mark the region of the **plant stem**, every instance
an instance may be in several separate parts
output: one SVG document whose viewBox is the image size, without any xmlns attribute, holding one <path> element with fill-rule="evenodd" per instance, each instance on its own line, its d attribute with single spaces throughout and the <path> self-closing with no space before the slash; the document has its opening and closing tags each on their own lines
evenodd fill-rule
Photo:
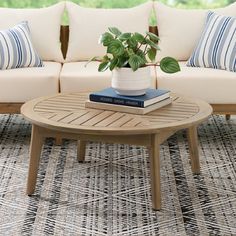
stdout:
<svg viewBox="0 0 236 236">
<path fill-rule="evenodd" d="M 146 63 L 147 66 L 159 66 L 161 64 L 157 62 L 158 63 Z"/>
<path fill-rule="evenodd" d="M 147 50 L 146 52 L 148 45 L 146 45 L 144 51 L 145 56 L 147 54 Z"/>
<path fill-rule="evenodd" d="M 143 41 L 142 40 L 142 44 L 141 42 L 140 44 L 136 51 L 137 52 L 141 47 L 145 41 L 148 35 L 146 35 Z"/>
<path fill-rule="evenodd" d="M 85 68 L 91 61 L 103 62 L 102 61 L 101 59 L 93 59 L 88 61 L 87 61 L 85 65 L 84 64 Z"/>
</svg>

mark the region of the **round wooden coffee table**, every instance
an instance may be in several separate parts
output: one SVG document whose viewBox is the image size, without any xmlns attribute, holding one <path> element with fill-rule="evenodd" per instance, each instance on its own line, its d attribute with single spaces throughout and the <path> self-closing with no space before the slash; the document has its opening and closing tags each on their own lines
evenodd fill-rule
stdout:
<svg viewBox="0 0 236 236">
<path fill-rule="evenodd" d="M 21 109 L 23 116 L 32 123 L 32 129 L 30 151 L 30 158 L 27 191 L 28 196 L 34 193 L 36 182 L 39 163 L 43 142 L 46 137 L 65 138 L 78 140 L 78 160 L 83 162 L 85 154 L 86 141 L 98 141 L 110 143 L 121 143 L 135 145 L 147 146 L 150 151 L 151 184 L 153 209 L 158 210 L 161 208 L 160 166 L 159 152 L 160 144 L 177 131 L 181 129 L 187 129 L 188 138 L 192 171 L 199 174 L 200 169 L 199 160 L 197 130 L 197 126 L 211 115 L 212 109 L 210 105 L 203 101 L 195 99 L 174 95 L 172 104 L 144 115 L 135 115 L 126 113 L 85 108 L 85 102 L 88 98 L 88 94 L 76 93 L 71 94 L 58 94 L 51 96 L 38 98 L 24 104 Z"/>
</svg>

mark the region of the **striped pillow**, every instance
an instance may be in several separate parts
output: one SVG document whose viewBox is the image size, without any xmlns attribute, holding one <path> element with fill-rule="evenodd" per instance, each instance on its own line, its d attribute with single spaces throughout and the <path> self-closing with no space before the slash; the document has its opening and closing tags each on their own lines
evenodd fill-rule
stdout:
<svg viewBox="0 0 236 236">
<path fill-rule="evenodd" d="M 236 18 L 234 17 L 221 16 L 213 12 L 208 12 L 206 22 L 206 24 L 199 42 L 192 55 L 188 61 L 186 66 L 199 67 L 206 67 L 226 70 L 236 72 Z"/>
<path fill-rule="evenodd" d="M 12 28 L 5 30 L 0 30 L 0 69 L 10 69 L 24 67 L 42 67 L 43 64 L 39 56 L 32 45 L 28 23 L 24 21 Z"/>
</svg>

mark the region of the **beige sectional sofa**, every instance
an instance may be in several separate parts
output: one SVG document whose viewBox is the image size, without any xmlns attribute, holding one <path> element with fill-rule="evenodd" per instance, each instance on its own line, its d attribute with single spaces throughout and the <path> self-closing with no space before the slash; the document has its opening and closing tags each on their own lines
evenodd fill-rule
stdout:
<svg viewBox="0 0 236 236">
<path fill-rule="evenodd" d="M 157 70 L 157 75 L 158 87 L 167 88 L 174 92 L 202 99 L 210 103 L 213 107 L 215 112 L 225 114 L 236 114 L 236 95 L 235 91 L 236 83 L 236 73 L 227 71 L 207 68 L 187 67 L 186 62 L 190 57 L 199 39 L 204 27 L 207 10 L 193 9 L 195 10 L 178 9 L 172 8 L 160 3 L 155 3 L 154 8 L 156 13 L 159 37 L 161 38 L 159 45 L 162 50 L 158 54 L 159 59 L 165 56 L 170 55 L 176 58 L 180 62 L 181 70 L 180 72 L 171 75 L 163 73 L 158 67 Z M 224 15 L 236 17 L 236 2 L 223 8 L 214 9 L 214 12 Z"/>
<path fill-rule="evenodd" d="M 59 81 L 60 73 L 64 60 L 61 49 L 60 34 L 61 22 L 61 18 L 65 8 L 65 3 L 59 3 L 57 4 L 46 8 L 36 9 L 16 9 L 0 8 L 0 30 L 9 28 L 23 21 L 28 21 L 30 29 L 32 41 L 35 48 L 43 61 L 44 67 L 39 67 L 21 68 L 5 70 L 0 70 L 0 113 L 16 113 L 20 111 L 20 106 L 25 102 L 36 97 L 57 93 L 59 92 Z"/>
<path fill-rule="evenodd" d="M 0 113 L 17 113 L 22 103 L 36 97 L 62 92 L 85 92 L 98 90 L 110 86 L 111 76 L 111 71 L 97 72 L 98 62 L 92 62 L 85 67 L 86 61 L 92 56 L 100 56 L 104 54 L 104 49 L 97 43 L 99 35 L 105 31 L 108 26 L 116 26 L 124 31 L 132 31 L 145 32 L 148 28 L 148 22 L 150 13 L 153 8 L 156 12 L 159 35 L 161 39 L 160 44 L 162 51 L 158 53 L 160 58 L 167 55 L 175 57 L 180 61 L 181 71 L 175 74 L 165 74 L 157 67 L 151 67 L 152 87 L 166 88 L 178 93 L 204 99 L 213 105 L 215 112 L 226 114 L 236 114 L 236 94 L 234 90 L 236 86 L 236 73 L 206 68 L 195 68 L 186 66 L 186 61 L 190 56 L 199 37 L 204 23 L 205 10 L 181 10 L 168 7 L 162 4 L 149 2 L 133 8 L 127 9 L 95 9 L 83 8 L 71 2 L 63 2 L 50 7 L 39 9 L 6 9 L 0 8 L 0 30 L 11 26 L 23 20 L 28 20 L 32 35 L 33 42 L 44 63 L 44 67 L 38 68 L 25 68 L 0 71 Z M 65 8 L 67 8 L 70 24 L 69 42 L 67 42 L 68 36 L 68 27 L 60 28 L 61 18 Z M 227 7 L 216 10 L 223 14 L 236 16 L 236 2 Z M 2 16 L 12 19 L 8 22 L 2 23 Z M 60 37 L 63 42 L 60 46 Z"/>
</svg>

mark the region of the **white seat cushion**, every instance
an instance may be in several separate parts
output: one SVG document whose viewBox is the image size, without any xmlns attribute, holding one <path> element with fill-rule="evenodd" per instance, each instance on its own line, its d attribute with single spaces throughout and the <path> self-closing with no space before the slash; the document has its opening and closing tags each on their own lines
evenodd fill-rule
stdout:
<svg viewBox="0 0 236 236">
<path fill-rule="evenodd" d="M 63 14 L 65 6 L 65 2 L 62 2 L 49 7 L 34 9 L 20 9 L 4 8 L 0 8 L 0 30 L 6 29 L 14 26 L 22 21 L 27 21 L 29 26 L 33 44 L 40 57 L 42 60 L 51 61 L 63 62 L 64 61 L 61 50 L 60 37 L 61 18 Z"/>
<path fill-rule="evenodd" d="M 111 79 L 112 73 L 108 70 L 104 72 L 98 72 L 98 66 L 99 62 L 92 62 L 87 65 L 87 67 L 85 67 L 86 62 L 72 62 L 70 63 L 66 63 L 63 65 L 60 77 L 60 82 L 61 92 L 88 92 L 100 90 L 111 86 Z M 155 88 L 156 86 L 156 80 L 155 73 L 153 67 L 152 67 L 151 71 L 152 83 L 152 87 Z"/>
<path fill-rule="evenodd" d="M 70 28 L 68 49 L 66 57 L 67 62 L 87 60 L 95 56 L 102 56 L 106 53 L 106 49 L 100 44 L 97 43 L 101 34 L 108 30 L 108 28 L 113 26 L 118 27 L 121 31 L 126 32 L 136 32 L 145 33 L 148 29 L 149 24 L 148 23 L 150 13 L 152 9 L 152 3 L 148 2 L 138 6 L 132 8 L 120 9 L 103 9 L 85 8 L 71 2 L 66 2 L 66 7 L 68 12 L 69 18 L 69 26 Z"/>
<path fill-rule="evenodd" d="M 29 100 L 37 97 L 44 96 L 57 93 L 59 92 L 59 76 L 61 68 L 61 64 L 54 62 L 47 62 L 43 61 L 44 67 L 40 67 L 22 68 L 7 70 L 0 70 L 0 103 L 4 103 L 15 102 L 13 103 L 21 102 L 25 102 Z"/>
<path fill-rule="evenodd" d="M 207 11 L 202 9 L 178 9 L 171 7 L 165 5 L 159 2 L 155 2 L 154 8 L 157 17 L 157 21 L 158 31 L 160 39 L 159 45 L 161 49 L 157 54 L 158 60 L 166 56 L 170 56 L 175 58 L 181 61 L 188 60 L 192 53 L 196 45 L 199 40 L 204 27 Z M 223 8 L 213 9 L 211 10 L 219 14 L 230 16 L 236 16 L 236 2 L 230 5 Z"/>
<path fill-rule="evenodd" d="M 158 88 L 168 89 L 173 92 L 185 95 L 202 99 L 212 104 L 236 104 L 236 95 L 235 91 L 236 85 L 236 73 L 223 70 L 207 68 L 187 67 L 185 62 L 180 62 L 181 71 L 174 74 L 167 74 L 161 71 L 159 67 L 157 67 L 157 84 Z"/>
</svg>

